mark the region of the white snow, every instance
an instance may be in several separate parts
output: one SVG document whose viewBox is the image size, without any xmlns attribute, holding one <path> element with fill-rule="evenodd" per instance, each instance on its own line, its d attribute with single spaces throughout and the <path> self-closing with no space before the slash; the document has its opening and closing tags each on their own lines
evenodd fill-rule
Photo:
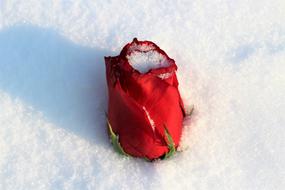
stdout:
<svg viewBox="0 0 285 190">
<path fill-rule="evenodd" d="M 149 1 L 136 1 L 128 0 L 123 3 L 117 0 L 40 1 L 36 0 L 0 0 L 0 189 L 18 190 L 65 189 L 224 189 L 265 189 L 285 189 L 285 115 L 285 74 L 285 2 L 281 0 L 268 1 L 264 0 L 217 0 Z M 126 158 L 114 152 L 107 137 L 105 115 L 107 100 L 104 60 L 103 56 L 118 55 L 122 47 L 135 37 L 141 40 L 151 40 L 160 46 L 178 65 L 179 88 L 185 105 L 195 107 L 192 120 L 186 119 L 182 139 L 181 152 L 168 160 L 149 163 L 139 159 Z"/>
<path fill-rule="evenodd" d="M 155 130 L 155 124 L 149 113 L 145 107 L 144 105 L 143 108 L 143 109 L 149 121 L 151 127 L 154 132 Z"/>
<path fill-rule="evenodd" d="M 149 51 L 156 49 L 154 48 L 156 47 L 152 44 L 151 43 L 147 44 L 140 44 L 134 43 L 130 45 L 128 49 L 128 53 L 130 53 L 134 51 L 146 51 L 144 52 Z"/>
<path fill-rule="evenodd" d="M 141 51 L 135 51 L 133 52 L 129 55 L 127 55 L 127 60 L 128 58 L 129 63 L 133 68 L 137 70 L 141 73 L 145 73 L 149 71 L 151 69 L 161 68 L 169 66 L 169 63 L 166 57 L 158 52 L 154 50 L 147 51 L 149 50 L 143 51 L 142 49 L 138 49 Z"/>
</svg>

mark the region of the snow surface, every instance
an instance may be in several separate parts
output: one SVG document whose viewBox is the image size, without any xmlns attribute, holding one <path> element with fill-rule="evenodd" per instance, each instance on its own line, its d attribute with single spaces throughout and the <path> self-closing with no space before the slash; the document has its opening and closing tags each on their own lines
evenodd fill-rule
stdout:
<svg viewBox="0 0 285 190">
<path fill-rule="evenodd" d="M 217 0 L 145 1 L 85 0 L 72 1 L 66 0 L 49 1 L 41 0 L 0 0 L 0 190 L 83 189 L 242 189 L 285 189 L 285 65 L 285 0 Z M 143 160 L 122 157 L 114 152 L 108 140 L 106 131 L 105 112 L 107 104 L 105 74 L 103 56 L 117 55 L 125 44 L 131 41 L 135 36 L 140 40 L 151 40 L 158 44 L 172 58 L 176 60 L 181 93 L 186 106 L 194 105 L 195 109 L 192 119 L 185 119 L 181 152 L 168 160 L 149 163 Z"/>
<path fill-rule="evenodd" d="M 160 53 L 156 51 L 149 51 L 143 52 L 135 51 L 128 55 L 127 54 L 127 58 L 129 62 L 129 63 L 133 68 L 137 70 L 141 73 L 146 73 L 151 69 L 153 69 L 167 67 L 169 66 L 169 63 L 166 57 Z"/>
</svg>

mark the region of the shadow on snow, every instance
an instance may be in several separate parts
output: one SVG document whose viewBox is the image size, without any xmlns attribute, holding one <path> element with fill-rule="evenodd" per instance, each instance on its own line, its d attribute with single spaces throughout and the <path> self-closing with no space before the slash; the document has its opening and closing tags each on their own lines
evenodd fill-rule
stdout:
<svg viewBox="0 0 285 190">
<path fill-rule="evenodd" d="M 8 93 L 14 98 L 18 98 L 42 113 L 48 120 L 75 134 L 97 143 L 107 142 L 105 123 L 105 112 L 107 101 L 105 75 L 104 56 L 109 55 L 113 52 L 103 51 L 105 50 L 85 47 L 76 44 L 66 39 L 55 31 L 49 29 L 45 29 L 29 25 L 23 25 L 19 26 L 15 26 L 0 31 L 0 55 L 1 59 L 0 66 L 0 88 Z"/>
</svg>

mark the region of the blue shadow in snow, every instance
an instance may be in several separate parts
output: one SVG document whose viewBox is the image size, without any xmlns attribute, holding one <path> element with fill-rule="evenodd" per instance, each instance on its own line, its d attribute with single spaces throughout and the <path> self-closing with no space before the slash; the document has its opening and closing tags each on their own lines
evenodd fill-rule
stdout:
<svg viewBox="0 0 285 190">
<path fill-rule="evenodd" d="M 95 140 L 96 143 L 107 142 L 105 127 L 105 110 L 107 102 L 105 75 L 104 57 L 113 53 L 101 49 L 97 49 L 79 46 L 61 36 L 55 31 L 49 29 L 45 29 L 29 25 L 22 25 L 8 28 L 0 31 L 0 55 L 1 59 L 0 66 L 0 90 L 4 90 L 14 97 L 20 99 L 42 113 L 47 119 L 68 130 L 91 141 Z"/>
<path fill-rule="evenodd" d="M 239 63 L 245 60 L 251 56 L 254 52 L 255 51 L 255 47 L 248 45 L 243 45 L 245 46 L 241 46 L 234 50 L 234 53 L 232 57 L 232 61 L 235 63 Z"/>
</svg>

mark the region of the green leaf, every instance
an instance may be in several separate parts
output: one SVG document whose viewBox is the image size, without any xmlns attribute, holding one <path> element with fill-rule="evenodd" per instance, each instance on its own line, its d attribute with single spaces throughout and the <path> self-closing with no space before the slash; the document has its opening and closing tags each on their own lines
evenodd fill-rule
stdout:
<svg viewBox="0 0 285 190">
<path fill-rule="evenodd" d="M 129 156 L 123 149 L 120 144 L 119 141 L 119 136 L 114 133 L 112 129 L 111 125 L 107 117 L 108 130 L 109 129 L 111 139 L 111 143 L 112 143 L 115 150 L 117 152 L 120 154 L 127 156 Z"/>
<path fill-rule="evenodd" d="M 166 159 L 170 157 L 176 152 L 175 145 L 175 144 L 166 126 L 164 127 L 165 129 L 165 134 L 167 138 L 168 144 L 169 152 L 164 155 L 163 159 Z"/>
</svg>

